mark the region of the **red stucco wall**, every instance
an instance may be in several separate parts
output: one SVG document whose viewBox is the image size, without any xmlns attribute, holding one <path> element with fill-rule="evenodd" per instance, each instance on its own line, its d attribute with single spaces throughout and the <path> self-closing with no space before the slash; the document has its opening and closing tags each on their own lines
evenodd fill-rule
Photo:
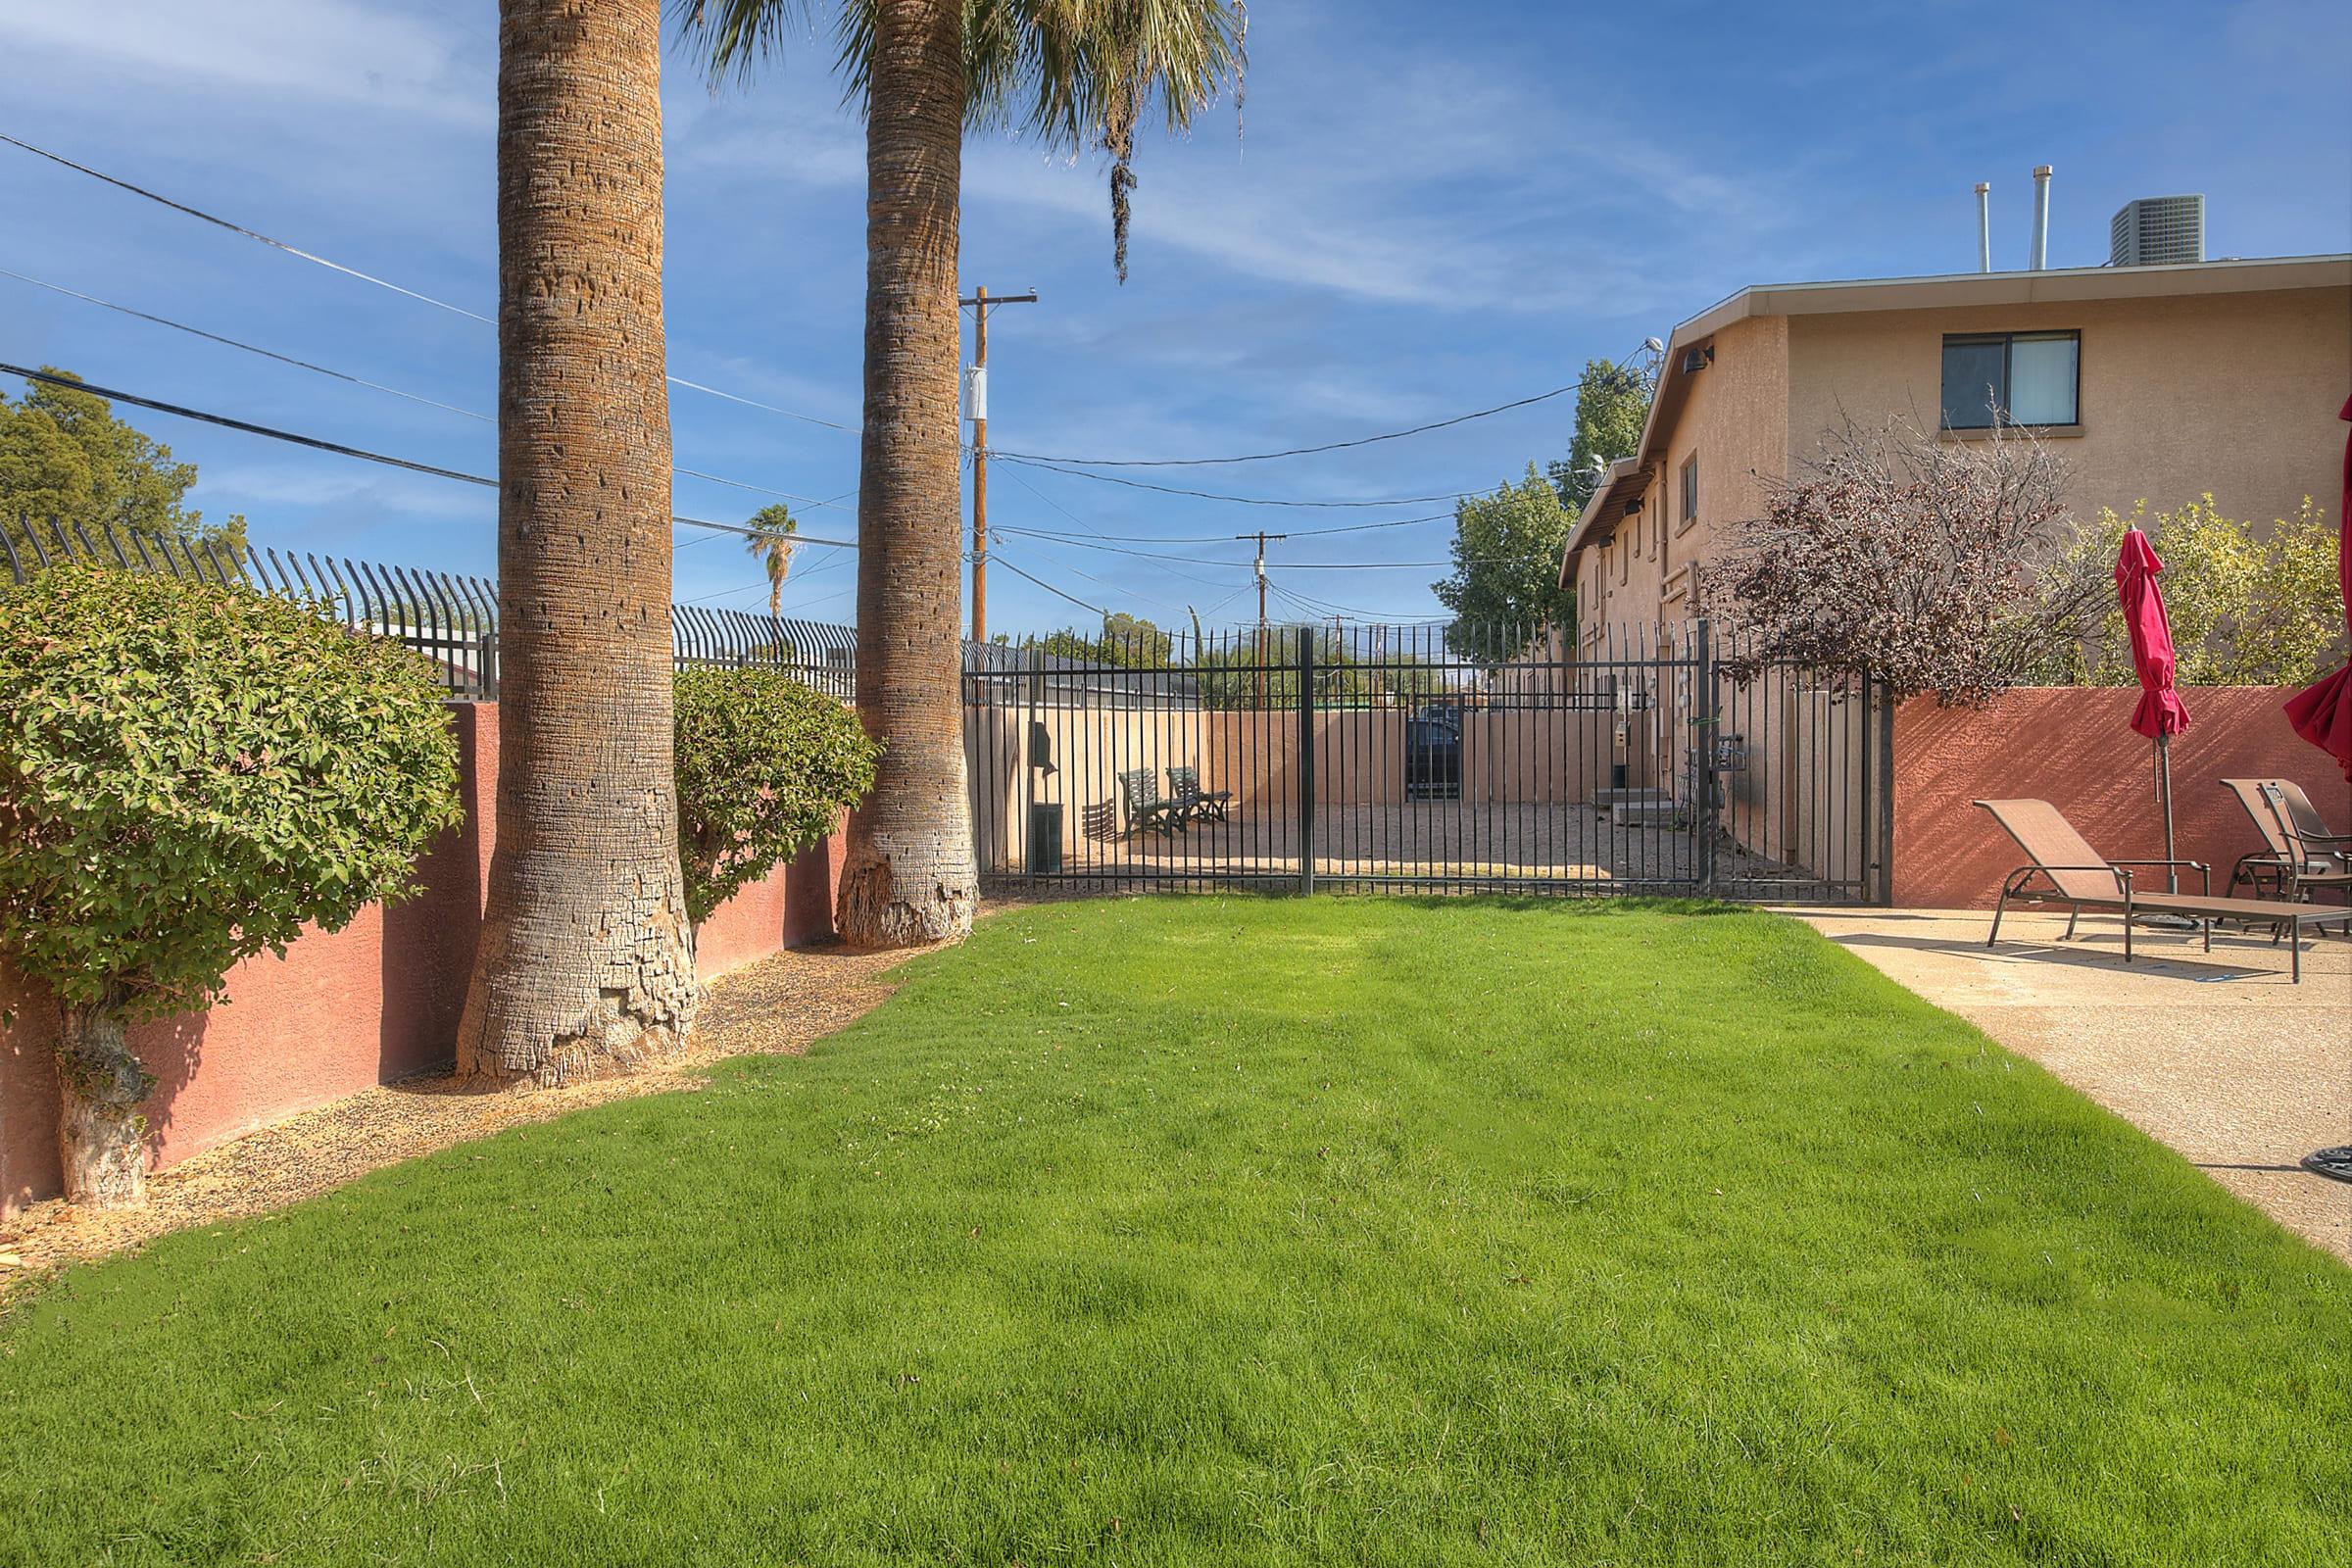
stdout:
<svg viewBox="0 0 2352 1568">
<path fill-rule="evenodd" d="M 137 1026 L 130 1042 L 160 1082 L 148 1104 L 153 1161 L 160 1168 L 295 1111 L 449 1062 L 478 935 L 486 871 L 493 845 L 498 758 L 496 704 L 452 704 L 466 819 L 433 846 L 417 865 L 418 896 L 386 907 L 372 906 L 338 933 L 313 932 L 294 943 L 283 959 L 266 955 L 242 962 L 229 976 L 226 1002 L 211 1010 Z M 52 1066 L 57 1020 L 54 1002 L 0 963 L 0 1215 L 58 1191 L 57 1102 Z M 775 871 L 712 913 L 698 942 L 698 968 L 706 978 L 831 929 L 832 889 L 840 852 L 838 838 Z"/>
<path fill-rule="evenodd" d="M 2120 859 L 2163 855 L 2162 819 L 2154 797 L 2151 743 L 2128 728 L 2139 692 L 2134 688 L 2021 688 L 1983 710 L 1939 708 L 1932 698 L 1915 699 L 1897 713 L 1894 738 L 1893 904 L 1907 907 L 1991 907 L 2003 876 L 2024 860 L 2014 844 L 1973 799 L 2038 797 L 2056 805 L 2101 854 Z M 2184 688 L 2192 726 L 2171 744 L 2177 856 L 2211 863 L 2216 894 L 2224 893 L 2235 858 L 2260 845 L 2250 819 L 2218 781 L 2226 777 L 2285 776 L 2300 783 L 2338 831 L 2352 830 L 2352 795 L 2335 763 L 2292 734 L 2280 710 L 2285 689 Z"/>
<path fill-rule="evenodd" d="M 696 932 L 696 967 L 699 978 L 709 980 L 787 947 L 832 933 L 833 897 L 843 857 L 843 839 L 837 834 L 774 870 L 762 881 L 744 888 L 710 913 Z"/>
</svg>

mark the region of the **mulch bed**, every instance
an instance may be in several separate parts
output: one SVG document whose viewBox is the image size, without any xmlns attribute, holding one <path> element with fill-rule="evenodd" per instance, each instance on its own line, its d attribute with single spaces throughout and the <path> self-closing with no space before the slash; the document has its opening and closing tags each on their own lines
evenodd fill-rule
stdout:
<svg viewBox="0 0 2352 1568">
<path fill-rule="evenodd" d="M 608 1101 L 680 1089 L 708 1064 L 739 1054 L 804 1053 L 813 1041 L 845 1027 L 891 995 L 887 972 L 911 955 L 906 952 L 855 953 L 831 943 L 784 952 L 719 978 L 710 985 L 690 1049 L 678 1057 L 631 1074 L 600 1077 L 554 1090 L 484 1088 L 444 1073 L 421 1075 L 368 1089 L 329 1105 L 301 1113 L 203 1152 L 149 1179 L 147 1204 L 134 1210 L 91 1211 L 56 1199 L 35 1203 L 0 1225 L 0 1303 L 18 1288 L 70 1262 L 133 1249 L 169 1232 L 271 1211 L 389 1164 Z"/>
</svg>

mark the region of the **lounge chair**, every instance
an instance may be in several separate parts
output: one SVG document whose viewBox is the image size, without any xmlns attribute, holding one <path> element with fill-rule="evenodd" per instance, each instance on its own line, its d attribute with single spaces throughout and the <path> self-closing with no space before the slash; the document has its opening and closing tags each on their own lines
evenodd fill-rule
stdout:
<svg viewBox="0 0 2352 1568">
<path fill-rule="evenodd" d="M 2221 780 L 2247 811 L 2266 846 L 2240 858 L 2231 873 L 2230 892 L 2243 883 L 2259 898 L 2266 888 L 2288 902 L 2303 902 L 2306 891 L 2328 888 L 2352 892 L 2352 835 L 2330 833 L 2304 791 L 2292 781 L 2277 778 Z"/>
<path fill-rule="evenodd" d="M 1156 795 L 1153 770 L 1147 768 L 1120 772 L 1117 778 L 1126 823 L 1123 836 L 1152 830 L 1169 837 L 1187 824 L 1177 802 Z"/>
<path fill-rule="evenodd" d="M 1989 811 L 2033 861 L 2011 873 L 2003 882 L 1987 946 L 1994 946 L 2008 902 L 2066 905 L 2070 907 L 2069 939 L 2083 911 L 2119 913 L 2124 919 L 2124 959 L 2132 961 L 2133 921 L 2143 914 L 2174 914 L 2196 920 L 2210 952 L 2213 921 L 2226 919 L 2279 926 L 2288 933 L 2293 982 L 2300 983 L 2301 929 L 2344 917 L 2341 910 L 2303 904 L 2212 897 L 2208 864 L 2186 859 L 2109 860 L 2098 855 L 2053 806 L 2041 800 L 1979 800 L 1973 804 Z M 2200 877 L 2201 893 L 2188 894 L 2137 887 L 2134 872 L 2151 867 L 2194 870 Z M 2046 889 L 2034 886 L 2037 878 L 2047 883 Z"/>
<path fill-rule="evenodd" d="M 1166 770 L 1171 795 L 1187 820 L 1226 820 L 1229 804 L 1233 798 L 1232 790 L 1207 792 L 1200 788 L 1197 766 L 1171 766 Z"/>
</svg>

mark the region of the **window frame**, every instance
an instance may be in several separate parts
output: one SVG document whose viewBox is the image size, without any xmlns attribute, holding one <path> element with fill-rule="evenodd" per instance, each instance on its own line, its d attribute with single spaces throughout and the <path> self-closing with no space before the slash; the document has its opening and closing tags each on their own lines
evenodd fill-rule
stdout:
<svg viewBox="0 0 2352 1568">
<path fill-rule="evenodd" d="M 2020 429 L 2060 430 L 2079 428 L 2082 421 L 2082 331 L 2079 328 L 2033 328 L 1986 332 L 1946 332 L 1940 335 L 1938 362 L 1939 431 L 1962 437 L 1982 434 L 2004 424 Z M 2072 399 L 2073 418 L 2059 421 L 2023 422 L 2012 419 L 2007 404 L 2013 379 L 2012 366 L 2014 345 L 2020 339 L 2070 339 L 2074 347 Z M 1981 347 L 1997 344 L 2002 348 L 2001 386 L 1996 390 L 2001 403 L 1999 420 L 1992 418 L 1993 408 L 1988 404 L 1984 423 L 1954 424 L 1944 398 L 1944 360 L 1954 346 Z"/>
<path fill-rule="evenodd" d="M 1686 531 L 1697 522 L 1700 497 L 1699 455 L 1694 448 L 1686 457 L 1678 468 L 1678 490 L 1677 495 L 1680 513 L 1675 531 L 1679 533 Z"/>
</svg>

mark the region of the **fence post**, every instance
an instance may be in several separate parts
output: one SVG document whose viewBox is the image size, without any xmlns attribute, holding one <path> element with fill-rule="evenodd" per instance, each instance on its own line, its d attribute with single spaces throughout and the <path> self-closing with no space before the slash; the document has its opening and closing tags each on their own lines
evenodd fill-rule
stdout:
<svg viewBox="0 0 2352 1568">
<path fill-rule="evenodd" d="M 1696 733 L 1690 753 L 1694 800 L 1693 825 L 1699 892 L 1710 895 L 1714 891 L 1720 808 L 1714 763 L 1716 738 L 1721 726 L 1720 694 L 1710 620 L 1702 617 L 1695 621 L 1693 631 L 1694 678 L 1699 685 L 1693 695 L 1697 711 L 1692 721 Z"/>
<path fill-rule="evenodd" d="M 1893 899 L 1895 793 L 1896 789 L 1894 767 L 1896 707 L 1884 681 L 1865 679 L 1878 719 L 1876 741 L 1879 790 L 1874 801 L 1866 788 L 1865 795 L 1873 810 L 1872 829 L 1878 862 L 1873 892 L 1876 904 L 1891 906 Z"/>
<path fill-rule="evenodd" d="M 1298 760 L 1295 772 L 1298 782 L 1299 893 L 1310 896 L 1315 890 L 1315 851 L 1314 832 L 1315 754 L 1313 725 L 1315 669 L 1312 632 L 1300 628 L 1298 666 Z"/>
<path fill-rule="evenodd" d="M 1028 651 L 1028 668 L 1025 680 L 1025 714 L 1014 745 L 1023 786 L 1019 841 L 1021 848 L 1020 871 L 1024 884 L 1032 884 L 1039 871 L 1040 858 L 1033 841 L 1036 829 L 1036 789 L 1038 760 L 1032 750 L 1040 722 L 1039 716 L 1045 678 L 1043 644 L 1033 644 Z M 1058 841 L 1053 848 L 1057 856 L 1060 849 Z M 987 655 L 981 656 L 985 667 Z"/>
</svg>

